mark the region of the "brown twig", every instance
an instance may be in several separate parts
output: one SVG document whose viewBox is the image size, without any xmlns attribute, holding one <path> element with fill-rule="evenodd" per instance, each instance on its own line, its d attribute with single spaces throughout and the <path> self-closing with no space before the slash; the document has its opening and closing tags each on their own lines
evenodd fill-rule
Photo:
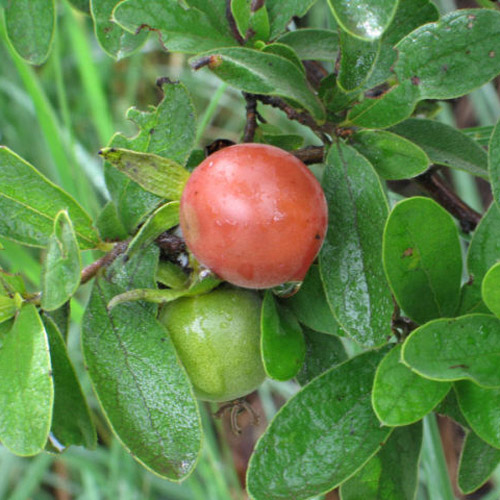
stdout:
<svg viewBox="0 0 500 500">
<path fill-rule="evenodd" d="M 463 231 L 468 232 L 473 231 L 481 219 L 481 214 L 476 211 L 459 198 L 457 194 L 451 189 L 437 173 L 437 167 L 434 166 L 413 180 L 422 188 L 437 202 L 452 215 L 457 218 Z"/>
<path fill-rule="evenodd" d="M 294 150 L 296 151 L 291 151 L 291 155 L 292 154 L 306 164 L 311 164 L 322 163 L 324 159 L 324 148 L 320 146 L 309 146 L 302 149 Z"/>
<path fill-rule="evenodd" d="M 226 18 L 230 27 L 233 36 L 240 45 L 243 45 L 245 42 L 238 29 L 236 21 L 232 13 L 231 6 L 231 0 L 226 0 Z"/>
<path fill-rule="evenodd" d="M 311 60 L 303 60 L 304 67 L 306 72 L 307 79 L 315 89 L 319 89 L 321 81 L 324 78 L 328 75 L 328 71 L 323 67 L 321 63 Z"/>
<path fill-rule="evenodd" d="M 119 255 L 123 254 L 127 250 L 130 239 L 116 243 L 112 250 L 99 259 L 84 268 L 81 273 L 80 283 L 85 284 L 97 274 L 99 270 L 111 264 Z"/>
<path fill-rule="evenodd" d="M 243 92 L 243 95 L 246 101 L 246 123 L 243 138 L 243 142 L 248 143 L 253 142 L 255 134 L 257 127 L 257 100 L 255 95 Z"/>
</svg>

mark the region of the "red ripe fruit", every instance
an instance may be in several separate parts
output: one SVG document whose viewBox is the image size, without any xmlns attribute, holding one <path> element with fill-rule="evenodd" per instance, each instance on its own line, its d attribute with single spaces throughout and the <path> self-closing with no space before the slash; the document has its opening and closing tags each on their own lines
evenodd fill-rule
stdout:
<svg viewBox="0 0 500 500">
<path fill-rule="evenodd" d="M 187 246 L 197 259 L 224 280 L 239 286 L 249 288 L 268 288 L 292 281 L 301 281 L 319 251 L 327 231 L 327 206 L 322 188 L 314 176 L 304 164 L 290 153 L 273 146 L 258 144 L 242 144 L 225 148 L 209 156 L 195 170 L 187 182 L 181 199 L 180 212 L 180 223 Z"/>
</svg>

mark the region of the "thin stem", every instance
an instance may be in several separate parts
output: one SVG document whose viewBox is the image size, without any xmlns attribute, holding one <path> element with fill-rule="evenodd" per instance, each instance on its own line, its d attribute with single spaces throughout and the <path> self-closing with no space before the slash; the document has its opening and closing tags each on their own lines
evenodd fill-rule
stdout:
<svg viewBox="0 0 500 500">
<path fill-rule="evenodd" d="M 246 101 L 246 122 L 243 139 L 243 142 L 248 143 L 254 141 L 254 138 L 257 127 L 257 101 L 254 95 L 246 93 L 243 93 Z"/>
<path fill-rule="evenodd" d="M 119 255 L 123 254 L 127 250 L 130 240 L 126 240 L 117 243 L 112 250 L 96 261 L 89 265 L 84 268 L 81 273 L 80 283 L 83 284 L 87 283 L 91 279 L 96 276 L 99 270 L 111 264 Z"/>
</svg>

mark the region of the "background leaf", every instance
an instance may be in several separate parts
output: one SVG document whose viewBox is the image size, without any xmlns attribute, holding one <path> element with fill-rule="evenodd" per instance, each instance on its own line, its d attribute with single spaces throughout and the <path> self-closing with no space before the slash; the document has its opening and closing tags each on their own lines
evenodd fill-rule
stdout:
<svg viewBox="0 0 500 500">
<path fill-rule="evenodd" d="M 385 271 L 397 302 L 407 315 L 418 323 L 422 324 L 434 318 L 453 316 L 459 303 L 462 266 L 461 248 L 457 228 L 451 216 L 433 200 L 421 197 L 413 197 L 400 202 L 393 208 L 386 225 L 384 236 L 383 259 Z"/>
<path fill-rule="evenodd" d="M 415 498 L 418 482 L 418 467 L 422 442 L 422 423 L 417 423 L 411 426 L 395 429 L 379 452 L 359 471 L 351 478 L 341 485 L 340 492 L 342 500 L 406 500 Z"/>
<path fill-rule="evenodd" d="M 336 57 L 339 46 L 339 35 L 334 31 L 315 28 L 305 28 L 287 32 L 276 40 L 280 43 L 285 44 L 293 48 L 300 59 L 333 61 Z"/>
<path fill-rule="evenodd" d="M 23 456 L 35 455 L 43 450 L 48 437 L 51 423 L 54 392 L 48 343 L 46 333 L 35 306 L 28 303 L 21 309 L 10 331 L 3 337 L 0 352 L 0 407 L 9 410 L 0 412 L 0 439 L 3 445 L 14 453 Z"/>
<path fill-rule="evenodd" d="M 432 321 L 414 330 L 403 344 L 402 360 L 420 375 L 433 379 L 447 381 L 465 379 L 470 379 L 483 386 L 490 387 L 500 387 L 500 371 L 498 367 L 498 358 L 500 354 L 500 320 L 492 316 L 480 314 L 472 314 L 452 319 L 443 319 Z"/>
<path fill-rule="evenodd" d="M 270 25 L 270 38 L 272 39 L 284 31 L 287 26 L 291 21 L 293 17 L 303 17 L 316 1 L 317 0 L 266 0 L 265 5 L 268 12 Z"/>
<path fill-rule="evenodd" d="M 56 216 L 54 224 L 54 230 L 49 240 L 46 255 L 42 267 L 42 296 L 41 298 L 42 308 L 46 310 L 53 310 L 57 309 L 67 302 L 76 291 L 80 282 L 81 260 L 79 249 L 72 223 L 68 216 L 67 212 L 61 211 Z"/>
<path fill-rule="evenodd" d="M 391 22 L 397 8 L 398 0 L 383 0 L 376 2 L 371 2 L 367 0 L 356 0 L 348 2 L 341 0 L 328 0 L 330 7 L 335 18 L 342 28 L 348 32 L 353 36 L 368 40 L 372 40 L 380 38 Z"/>
<path fill-rule="evenodd" d="M 81 249 L 95 248 L 99 243 L 98 236 L 94 230 L 89 216 L 74 199 L 39 173 L 36 169 L 6 147 L 0 146 L 0 212 L 10 216 L 0 218 L 0 235 L 26 245 L 43 247 L 47 245 L 54 226 L 56 215 L 62 210 L 67 210 L 73 224 Z"/>
<path fill-rule="evenodd" d="M 500 317 L 500 263 L 497 263 L 488 271 L 483 280 L 482 287 L 482 294 L 483 300 L 487 307 L 498 317 Z"/>
<path fill-rule="evenodd" d="M 286 308 L 276 303 L 272 291 L 267 290 L 264 296 L 261 318 L 261 345 L 263 365 L 268 376 L 274 379 L 284 381 L 293 378 L 301 369 L 305 356 L 305 343 L 303 334 L 300 326 L 292 312 Z"/>
<path fill-rule="evenodd" d="M 391 428 L 381 427 L 371 407 L 370 396 L 375 368 L 385 351 L 369 351 L 325 372 L 303 388 L 282 407 L 258 442 L 250 462 L 247 478 L 247 487 L 252 498 L 256 500 L 271 500 L 297 498 L 306 498 L 329 491 L 344 481 L 361 467 L 374 455 L 391 432 Z"/>
<path fill-rule="evenodd" d="M 493 197 L 497 205 L 500 209 L 500 127 L 498 123 L 493 130 L 489 144 L 488 151 L 488 166 L 491 179 L 491 186 Z"/>
<path fill-rule="evenodd" d="M 397 345 L 387 354 L 378 366 L 374 382 L 372 397 L 374 411 L 382 423 L 389 426 L 404 426 L 418 421 L 426 415 L 443 399 L 450 390 L 451 384 L 427 379 L 420 376 L 404 365 L 401 359 L 401 345 Z"/>
<path fill-rule="evenodd" d="M 16 0 L 8 3 L 5 12 L 5 23 L 8 37 L 13 46 L 18 54 L 29 63 L 38 65 L 43 63 L 47 59 L 52 45 L 55 26 L 55 5 L 54 0 L 39 0 L 35 2 L 28 0 Z"/>
<path fill-rule="evenodd" d="M 390 328 L 393 304 L 382 266 L 382 234 L 387 214 L 387 204 L 378 178 L 371 165 L 355 149 L 340 142 L 329 150 L 323 180 L 323 187 L 329 207 L 329 228 L 319 256 L 320 269 L 328 301 L 339 323 L 346 333 L 359 343 L 366 346 L 375 346 L 383 344 L 391 334 Z"/>
</svg>

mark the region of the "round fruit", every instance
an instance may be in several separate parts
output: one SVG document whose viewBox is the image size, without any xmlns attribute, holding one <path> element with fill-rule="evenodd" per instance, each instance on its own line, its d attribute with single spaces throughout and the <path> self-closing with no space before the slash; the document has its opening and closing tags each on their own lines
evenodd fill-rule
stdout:
<svg viewBox="0 0 500 500">
<path fill-rule="evenodd" d="M 290 281 L 301 281 L 321 247 L 327 228 L 327 206 L 322 188 L 314 176 L 302 162 L 289 153 L 276 147 L 259 144 L 242 144 L 225 148 L 209 156 L 195 170 L 187 182 L 181 199 L 180 214 L 180 223 L 187 246 L 197 259 L 223 279 L 236 285 L 249 288 L 268 288 Z"/>
<path fill-rule="evenodd" d="M 261 300 L 255 292 L 229 289 L 214 291 L 204 295 L 182 298 L 170 303 L 163 309 L 160 319 L 169 332 L 173 342 L 194 387 L 196 396 L 203 400 L 214 401 L 229 401 L 243 396 L 255 390 L 265 379 L 265 374 L 261 359 L 260 340 L 260 320 Z"/>
</svg>

